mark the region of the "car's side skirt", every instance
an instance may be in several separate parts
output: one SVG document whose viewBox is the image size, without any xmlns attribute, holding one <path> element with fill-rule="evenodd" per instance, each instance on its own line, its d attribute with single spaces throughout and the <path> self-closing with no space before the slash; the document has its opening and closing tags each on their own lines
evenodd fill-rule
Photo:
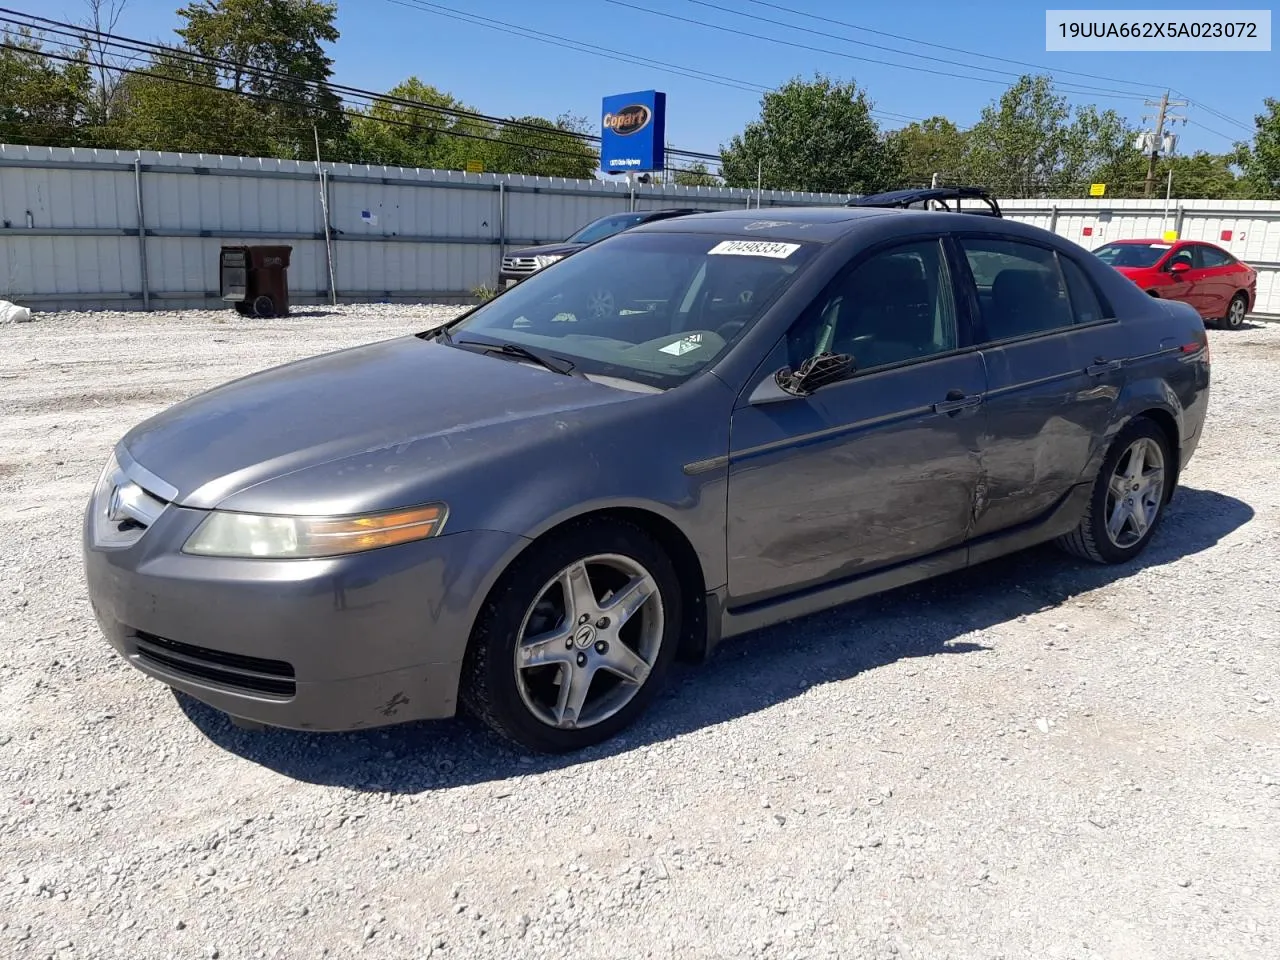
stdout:
<svg viewBox="0 0 1280 960">
<path fill-rule="evenodd" d="M 708 612 L 721 611 L 719 618 L 708 616 L 708 653 L 722 639 L 759 629 L 980 563 L 1051 540 L 1074 530 L 1085 510 L 1094 485 L 1091 481 L 1074 485 L 1056 505 L 1038 519 L 920 559 L 834 583 L 826 584 L 764 602 L 734 609 L 725 608 L 723 596 L 715 594 L 708 597 Z"/>
</svg>

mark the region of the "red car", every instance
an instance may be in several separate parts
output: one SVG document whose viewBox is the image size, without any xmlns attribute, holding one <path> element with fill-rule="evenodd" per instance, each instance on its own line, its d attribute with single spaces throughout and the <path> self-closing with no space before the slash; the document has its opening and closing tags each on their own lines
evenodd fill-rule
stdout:
<svg viewBox="0 0 1280 960">
<path fill-rule="evenodd" d="M 1206 322 L 1219 321 L 1228 328 L 1239 328 L 1255 304 L 1257 275 L 1255 270 L 1218 246 L 1203 241 L 1182 241 L 1168 242 L 1152 239 L 1134 239 L 1109 242 L 1093 251 L 1096 256 L 1132 280 L 1152 296 L 1185 302 L 1197 309 Z"/>
</svg>

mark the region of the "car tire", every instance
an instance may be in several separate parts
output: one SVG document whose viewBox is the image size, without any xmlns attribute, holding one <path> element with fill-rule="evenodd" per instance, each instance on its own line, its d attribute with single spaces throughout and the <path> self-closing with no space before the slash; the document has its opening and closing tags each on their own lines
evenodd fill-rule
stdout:
<svg viewBox="0 0 1280 960">
<path fill-rule="evenodd" d="M 1080 558 L 1103 564 L 1119 564 L 1131 560 L 1143 551 L 1156 531 L 1172 492 L 1171 482 L 1174 477 L 1173 456 L 1167 436 L 1151 418 L 1139 417 L 1130 422 L 1113 442 L 1098 472 L 1086 511 L 1075 530 L 1055 541 L 1061 548 Z M 1132 459 L 1140 450 L 1143 460 L 1137 465 Z"/>
<path fill-rule="evenodd" d="M 1228 329 L 1238 329 L 1243 326 L 1247 314 L 1248 302 L 1247 296 L 1243 293 L 1237 293 L 1231 300 L 1226 314 L 1222 320 L 1222 325 Z"/>
<path fill-rule="evenodd" d="M 607 740 L 632 723 L 648 706 L 676 654 L 682 623 L 681 592 L 674 566 L 662 547 L 639 526 L 611 520 L 589 520 L 574 524 L 529 548 L 501 578 L 487 598 L 472 633 L 463 670 L 461 696 L 464 707 L 503 737 L 527 749 L 547 753 L 568 753 Z M 570 588 L 578 593 L 571 610 L 565 610 Z M 625 586 L 634 591 L 615 608 Z"/>
</svg>

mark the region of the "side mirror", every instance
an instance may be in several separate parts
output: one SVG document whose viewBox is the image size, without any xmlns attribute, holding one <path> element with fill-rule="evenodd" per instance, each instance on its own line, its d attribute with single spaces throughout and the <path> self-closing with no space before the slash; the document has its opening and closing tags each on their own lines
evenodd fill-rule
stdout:
<svg viewBox="0 0 1280 960">
<path fill-rule="evenodd" d="M 1190 270 L 1190 264 L 1183 260 L 1179 260 L 1171 264 L 1168 271 L 1173 274 L 1179 274 L 1184 273 Z"/>
<path fill-rule="evenodd" d="M 756 405 L 776 402 L 807 396 L 823 385 L 845 378 L 857 368 L 854 359 L 850 354 L 824 353 L 808 359 L 795 371 L 786 366 L 760 383 L 749 398 L 749 403 Z"/>
</svg>

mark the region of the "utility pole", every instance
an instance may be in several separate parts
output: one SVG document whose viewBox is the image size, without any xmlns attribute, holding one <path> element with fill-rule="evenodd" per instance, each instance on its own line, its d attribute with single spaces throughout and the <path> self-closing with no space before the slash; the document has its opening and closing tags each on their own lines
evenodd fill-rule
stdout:
<svg viewBox="0 0 1280 960">
<path fill-rule="evenodd" d="M 1144 101 L 1145 106 L 1159 108 L 1155 118 L 1155 132 L 1146 132 L 1140 135 L 1138 144 L 1148 155 L 1148 166 L 1144 188 L 1144 196 L 1150 198 L 1155 191 L 1157 163 L 1161 153 L 1172 153 L 1174 138 L 1171 134 L 1167 144 L 1164 129 L 1166 122 L 1185 121 L 1185 117 L 1168 114 L 1169 107 L 1185 107 L 1189 105 L 1185 100 L 1171 101 L 1167 90 L 1159 102 L 1151 101 Z M 1149 115 L 1145 115 L 1144 120 L 1154 119 Z"/>
</svg>

